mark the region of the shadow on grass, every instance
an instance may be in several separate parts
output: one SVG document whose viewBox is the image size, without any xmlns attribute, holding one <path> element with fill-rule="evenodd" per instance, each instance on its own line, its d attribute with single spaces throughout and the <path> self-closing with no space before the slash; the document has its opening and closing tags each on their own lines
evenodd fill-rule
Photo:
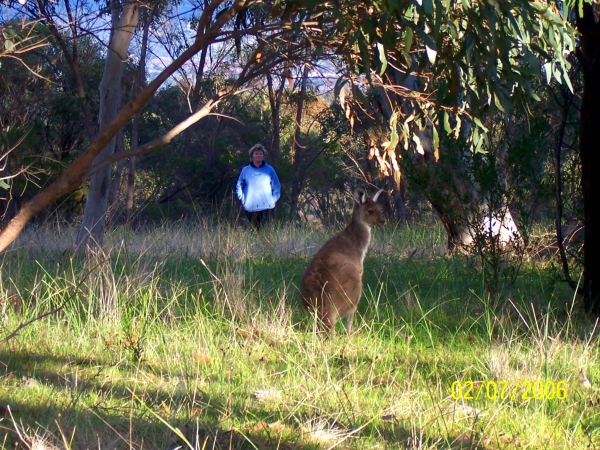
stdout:
<svg viewBox="0 0 600 450">
<path fill-rule="evenodd" d="M 243 401 L 233 401 L 220 395 L 206 393 L 184 382 L 183 387 L 173 390 L 152 381 L 152 370 L 138 366 L 138 373 L 148 380 L 147 386 L 129 385 L 127 378 L 114 382 L 106 380 L 106 371 L 112 367 L 106 359 L 75 361 L 65 357 L 2 351 L 0 357 L 4 380 L 0 388 L 0 444 L 1 448 L 33 448 L 36 441 L 43 440 L 60 448 L 169 449 L 182 448 L 241 449 L 272 448 L 309 450 L 317 447 L 313 444 L 302 442 L 295 424 L 280 424 L 273 421 L 273 414 L 266 410 L 257 409 L 252 412 L 253 421 L 249 426 L 235 427 L 231 422 L 235 419 L 244 419 L 248 413 Z M 52 370 L 69 366 L 72 375 L 61 374 Z"/>
<path fill-rule="evenodd" d="M 105 358 L 77 360 L 27 351 L 14 352 L 0 351 L 3 379 L 0 392 L 0 448 L 34 448 L 35 439 L 44 439 L 50 446 L 37 448 L 102 449 L 241 449 L 266 449 L 307 450 L 321 448 L 360 448 L 364 439 L 372 444 L 374 440 L 384 445 L 418 448 L 441 445 L 447 448 L 472 448 L 478 444 L 472 438 L 460 435 L 443 437 L 424 435 L 420 430 L 407 430 L 396 418 L 384 418 L 384 426 L 356 423 L 346 424 L 347 433 L 325 443 L 312 441 L 297 421 L 301 418 L 290 414 L 283 421 L 279 410 L 250 400 L 243 394 L 229 396 L 205 392 L 194 385 L 195 376 L 180 380 L 180 385 L 175 387 L 160 377 L 160 369 L 141 364 L 134 367 L 124 364 L 119 367 Z M 126 377 L 133 369 L 137 370 L 135 380 Z M 107 373 L 121 367 L 123 375 Z"/>
</svg>

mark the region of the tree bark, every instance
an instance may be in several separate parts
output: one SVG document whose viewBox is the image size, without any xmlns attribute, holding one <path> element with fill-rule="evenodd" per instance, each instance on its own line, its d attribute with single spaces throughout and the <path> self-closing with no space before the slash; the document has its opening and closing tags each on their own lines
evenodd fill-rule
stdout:
<svg viewBox="0 0 600 450">
<path fill-rule="evenodd" d="M 123 63 L 127 57 L 127 51 L 138 22 L 139 12 L 139 4 L 134 0 L 125 0 L 122 13 L 116 26 L 112 33 L 109 46 L 102 79 L 99 87 L 100 99 L 99 129 L 103 130 L 114 120 L 117 115 L 121 97 L 121 82 L 123 71 Z M 111 167 L 109 166 L 103 170 L 96 173 L 91 179 L 82 224 L 76 242 L 77 248 L 84 251 L 88 249 L 97 250 L 102 244 L 106 221 L 111 172 Z M 100 161 L 115 153 L 116 140 L 114 136 L 99 154 L 95 162 Z M 112 0 L 113 15 L 121 6 L 118 0 Z"/>
<path fill-rule="evenodd" d="M 112 208 L 116 206 L 121 188 L 121 182 L 123 169 L 125 165 L 125 161 L 119 160 L 116 168 L 114 176 L 111 182 L 111 185 L 109 193 L 108 206 L 112 213 L 109 215 L 113 216 L 115 211 Z M 116 153 L 120 152 L 125 150 L 124 143 L 124 133 L 122 128 L 117 134 L 116 139 Z M 112 223 L 112 219 L 108 221 Z"/>
<path fill-rule="evenodd" d="M 584 4 L 584 16 L 577 19 L 577 28 L 581 34 L 580 41 L 580 46 L 577 56 L 582 66 L 583 78 L 583 92 L 580 116 L 581 132 L 580 161 L 581 159 L 583 201 L 584 207 L 584 260 L 583 281 L 584 303 L 586 310 L 600 316 L 600 265 L 597 260 L 600 250 L 600 209 L 597 205 L 600 201 L 600 184 L 596 173 L 600 164 L 600 55 L 600 24 L 597 19 L 600 15 L 600 6 Z"/>
</svg>

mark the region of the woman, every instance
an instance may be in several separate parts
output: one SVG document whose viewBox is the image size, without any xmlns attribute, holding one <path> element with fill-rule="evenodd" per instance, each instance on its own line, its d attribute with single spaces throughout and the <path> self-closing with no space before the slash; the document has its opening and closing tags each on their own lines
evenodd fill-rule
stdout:
<svg viewBox="0 0 600 450">
<path fill-rule="evenodd" d="M 244 166 L 237 181 L 236 192 L 246 212 L 249 221 L 256 229 L 267 223 L 270 218 L 270 213 L 280 196 L 281 185 L 273 167 L 264 161 L 265 148 L 261 144 L 256 144 L 249 151 L 251 161 L 248 165 Z"/>
</svg>

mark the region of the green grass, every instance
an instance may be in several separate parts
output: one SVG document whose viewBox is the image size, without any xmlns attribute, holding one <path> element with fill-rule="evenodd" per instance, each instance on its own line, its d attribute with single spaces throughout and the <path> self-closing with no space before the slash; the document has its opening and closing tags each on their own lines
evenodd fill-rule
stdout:
<svg viewBox="0 0 600 450">
<path fill-rule="evenodd" d="M 526 258 L 517 281 L 503 285 L 501 308 L 492 308 L 475 259 L 444 254 L 445 236 L 440 226 L 392 226 L 375 230 L 365 265 L 363 297 L 355 321 L 356 334 L 345 336 L 341 322 L 333 339 L 324 340 L 314 334 L 315 323 L 300 306 L 296 285 L 313 252 L 335 231 L 281 226 L 257 234 L 246 229 L 198 224 L 142 230 L 115 229 L 106 238 L 106 254 L 89 260 L 70 252 L 74 229 L 29 229 L 0 259 L 1 339 L 28 321 L 59 307 L 58 311 L 26 326 L 0 347 L 0 447 L 5 448 L 68 449 L 168 449 L 178 443 L 183 448 L 305 449 L 324 448 L 594 448 L 600 445 L 600 371 L 597 326 L 579 310 L 571 292 L 558 279 L 551 261 Z M 527 399 L 521 384 L 538 380 L 554 387 L 563 380 L 565 399 Z M 453 398 L 452 384 L 459 380 L 464 395 L 473 383 L 473 399 Z M 506 385 L 504 398 L 486 398 L 486 389 Z M 589 389 L 578 380 L 581 370 L 592 383 Z"/>
</svg>

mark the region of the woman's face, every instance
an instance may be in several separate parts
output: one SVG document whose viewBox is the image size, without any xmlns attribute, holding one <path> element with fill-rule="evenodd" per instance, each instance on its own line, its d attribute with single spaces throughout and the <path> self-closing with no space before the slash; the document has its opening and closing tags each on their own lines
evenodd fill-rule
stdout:
<svg viewBox="0 0 600 450">
<path fill-rule="evenodd" d="M 261 165 L 262 164 L 264 155 L 262 150 L 255 150 L 252 154 L 252 159 L 253 165 L 257 167 Z"/>
</svg>

